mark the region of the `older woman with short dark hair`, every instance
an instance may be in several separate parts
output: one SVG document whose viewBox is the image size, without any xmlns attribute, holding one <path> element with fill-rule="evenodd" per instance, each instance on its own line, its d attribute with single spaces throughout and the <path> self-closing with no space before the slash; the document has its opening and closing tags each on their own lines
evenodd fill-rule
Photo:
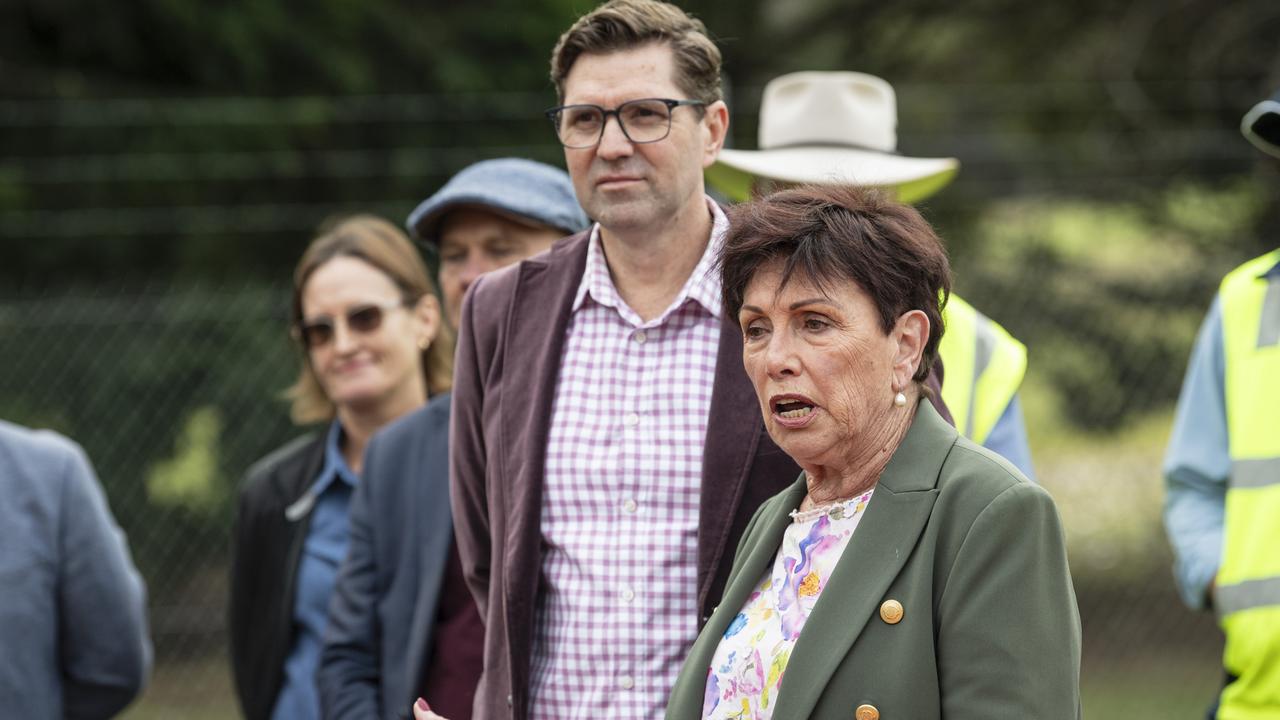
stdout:
<svg viewBox="0 0 1280 720">
<path fill-rule="evenodd" d="M 755 388 L 768 433 L 805 471 L 793 486 L 762 505 L 744 534 L 723 599 L 691 651 L 668 705 L 668 720 L 747 718 L 1071 719 L 1079 717 L 1080 627 L 1060 522 L 1051 498 L 1005 460 L 957 435 L 927 401 L 923 380 L 934 360 L 943 330 L 939 315 L 950 289 L 950 267 L 939 239 L 917 211 L 871 191 L 842 186 L 785 190 L 734 209 L 722 257 L 724 305 L 741 323 L 745 369 Z"/>
</svg>

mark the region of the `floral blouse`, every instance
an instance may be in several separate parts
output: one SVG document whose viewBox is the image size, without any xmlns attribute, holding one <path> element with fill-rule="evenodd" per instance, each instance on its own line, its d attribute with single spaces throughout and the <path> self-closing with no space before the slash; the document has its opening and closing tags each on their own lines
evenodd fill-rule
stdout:
<svg viewBox="0 0 1280 720">
<path fill-rule="evenodd" d="M 774 563 L 748 598 L 742 610 L 729 625 L 717 649 L 708 672 L 702 716 L 706 720 L 750 719 L 767 720 L 772 717 L 778 693 L 792 649 L 805 623 L 860 521 L 873 490 L 807 519 L 809 512 L 798 515 L 785 533 Z"/>
</svg>

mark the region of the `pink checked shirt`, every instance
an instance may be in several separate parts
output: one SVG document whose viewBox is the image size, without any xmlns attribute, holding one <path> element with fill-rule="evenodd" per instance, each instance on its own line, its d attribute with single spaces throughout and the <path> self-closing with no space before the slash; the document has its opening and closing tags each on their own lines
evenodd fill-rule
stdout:
<svg viewBox="0 0 1280 720">
<path fill-rule="evenodd" d="M 531 718 L 547 720 L 578 718 L 660 718 L 683 661 L 697 634 L 696 557 L 702 461 L 721 325 L 721 287 L 712 265 L 728 224 L 718 205 L 707 199 L 715 223 L 707 249 L 674 302 L 657 318 L 645 323 L 618 295 L 602 252 L 598 225 L 592 231 L 584 275 L 574 302 L 553 405 L 541 514 L 544 556 L 531 663 Z"/>
</svg>

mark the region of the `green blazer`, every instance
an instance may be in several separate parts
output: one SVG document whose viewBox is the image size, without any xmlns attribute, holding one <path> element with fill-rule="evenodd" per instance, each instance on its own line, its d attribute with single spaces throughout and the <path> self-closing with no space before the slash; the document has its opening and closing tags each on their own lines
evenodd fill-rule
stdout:
<svg viewBox="0 0 1280 720">
<path fill-rule="evenodd" d="M 779 720 L 817 719 L 864 720 L 1074 720 L 1080 717 L 1079 680 L 1081 629 L 1060 521 L 1051 497 L 1000 457 L 960 437 L 925 401 L 918 405 L 913 425 L 881 476 L 872 500 L 796 643 L 777 695 L 773 716 Z M 790 519 L 788 513 L 799 506 L 806 492 L 803 479 L 759 507 L 741 540 L 723 599 L 695 642 L 666 707 L 668 720 L 700 719 L 708 669 L 723 634 L 773 562 Z M 883 619 L 882 604 L 895 599 L 903 610 L 895 625 Z"/>
</svg>

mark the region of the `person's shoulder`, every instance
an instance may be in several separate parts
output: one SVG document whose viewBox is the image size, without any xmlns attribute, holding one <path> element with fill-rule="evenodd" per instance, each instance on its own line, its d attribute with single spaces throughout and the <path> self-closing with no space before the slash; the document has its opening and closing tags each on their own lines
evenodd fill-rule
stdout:
<svg viewBox="0 0 1280 720">
<path fill-rule="evenodd" d="M 985 507 L 1001 496 L 1019 496 L 1048 499 L 1049 495 L 1043 488 L 1027 479 L 1016 466 L 1000 455 L 960 435 L 945 460 L 939 475 L 938 488 L 941 496 L 959 499 L 976 509 Z"/>
<path fill-rule="evenodd" d="M 447 432 L 451 403 L 451 393 L 445 392 L 431 397 L 425 405 L 389 423 L 375 434 L 370 443 L 370 453 L 377 448 L 383 450 L 421 443 L 424 435 L 434 432 Z"/>
<path fill-rule="evenodd" d="M 4 447 L 5 452 L 16 457 L 25 457 L 34 461 L 49 460 L 59 460 L 71 455 L 83 455 L 83 451 L 76 441 L 53 430 L 47 430 L 28 428 L 0 419 L 0 446 Z"/>
<path fill-rule="evenodd" d="M 302 472 L 306 466 L 316 453 L 322 452 L 322 445 L 325 438 L 324 434 L 312 432 L 296 438 L 271 452 L 256 462 L 246 471 L 242 485 L 241 493 L 252 494 L 261 491 L 262 486 L 269 482 L 271 478 L 281 475 Z"/>
<path fill-rule="evenodd" d="M 84 499 L 101 488 L 87 455 L 78 443 L 55 431 L 29 428 L 6 422 L 0 421 L 0 496 L 9 501 L 10 511 L 39 507 L 48 511 L 68 503 L 80 504 Z"/>
<path fill-rule="evenodd" d="M 69 483 L 93 481 L 93 473 L 87 456 L 79 444 L 64 435 L 51 430 L 33 429 L 0 420 L 0 478 L 25 487 L 27 491 L 41 494 L 58 493 Z M 6 492 L 15 492 L 20 488 L 8 487 Z"/>
<path fill-rule="evenodd" d="M 524 260 L 486 273 L 476 278 L 465 294 L 461 322 L 463 333 L 471 332 L 482 345 L 501 335 L 500 329 L 505 325 L 505 321 L 519 287 Z"/>
<path fill-rule="evenodd" d="M 940 471 L 937 486 L 938 493 L 932 510 L 930 524 L 933 528 L 934 546 L 940 558 L 950 558 L 943 563 L 957 561 L 967 548 L 972 548 L 973 557 L 983 557 L 986 552 L 1015 553 L 1017 549 L 1002 548 L 1002 544 L 1027 542 L 1031 544 L 1053 536 L 1061 537 L 1061 522 L 1054 500 L 1044 488 L 1028 480 L 1007 460 L 961 436 L 956 441 Z"/>
</svg>

